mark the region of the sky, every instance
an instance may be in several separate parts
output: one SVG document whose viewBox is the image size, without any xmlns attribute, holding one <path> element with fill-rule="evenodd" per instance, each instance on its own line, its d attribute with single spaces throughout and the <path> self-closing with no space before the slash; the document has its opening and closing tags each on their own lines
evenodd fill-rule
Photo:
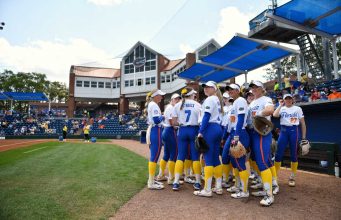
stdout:
<svg viewBox="0 0 341 220">
<path fill-rule="evenodd" d="M 5 22 L 4 30 L 0 30 L 0 71 L 7 69 L 16 72 L 36 72 L 45 73 L 49 80 L 68 83 L 70 69 L 71 65 L 80 65 L 119 68 L 119 62 L 125 54 L 136 42 L 140 41 L 162 54 L 171 59 L 177 59 L 184 58 L 185 54 L 193 51 L 212 38 L 222 45 L 226 44 L 236 33 L 248 34 L 248 22 L 267 8 L 271 4 L 271 0 L 147 0 L 0 0 L 0 22 Z M 263 67 L 248 74 L 248 79 L 260 79 L 265 72 Z M 289 1 L 287 0 L 278 0 L 278 6 Z M 237 78 L 238 83 L 243 83 L 244 76 Z"/>
</svg>

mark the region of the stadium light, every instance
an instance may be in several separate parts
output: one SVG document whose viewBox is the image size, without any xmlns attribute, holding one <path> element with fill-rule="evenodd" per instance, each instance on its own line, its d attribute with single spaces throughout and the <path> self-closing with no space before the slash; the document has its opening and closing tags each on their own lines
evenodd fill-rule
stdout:
<svg viewBox="0 0 341 220">
<path fill-rule="evenodd" d="M 4 30 L 3 29 L 5 25 L 5 22 L 0 22 L 0 30 Z"/>
</svg>

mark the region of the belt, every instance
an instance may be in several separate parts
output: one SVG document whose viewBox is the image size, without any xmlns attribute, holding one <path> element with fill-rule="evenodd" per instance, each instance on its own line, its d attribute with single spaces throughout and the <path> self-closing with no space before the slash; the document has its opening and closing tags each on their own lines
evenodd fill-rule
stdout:
<svg viewBox="0 0 341 220">
<path fill-rule="evenodd" d="M 162 125 L 152 125 L 152 127 L 162 127 Z"/>
</svg>

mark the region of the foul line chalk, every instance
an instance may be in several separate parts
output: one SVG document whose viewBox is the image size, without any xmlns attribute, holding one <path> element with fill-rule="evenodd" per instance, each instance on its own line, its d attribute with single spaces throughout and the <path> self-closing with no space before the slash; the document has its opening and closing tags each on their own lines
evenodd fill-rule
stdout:
<svg viewBox="0 0 341 220">
<path fill-rule="evenodd" d="M 42 147 L 40 148 L 35 149 L 28 151 L 22 153 L 28 153 L 38 150 L 43 149 L 48 147 Z"/>
</svg>

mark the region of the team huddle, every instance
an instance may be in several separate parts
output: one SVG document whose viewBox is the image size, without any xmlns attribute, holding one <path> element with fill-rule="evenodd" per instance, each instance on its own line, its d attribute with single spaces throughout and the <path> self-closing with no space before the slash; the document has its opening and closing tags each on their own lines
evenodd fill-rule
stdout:
<svg viewBox="0 0 341 220">
<path fill-rule="evenodd" d="M 181 90 L 181 95 L 173 94 L 170 102 L 162 115 L 159 105 L 165 93 L 160 90 L 154 90 L 147 94 L 146 105 L 146 111 L 148 118 L 147 142 L 150 147 L 150 151 L 148 188 L 157 190 L 165 188 L 162 181 L 167 181 L 174 191 L 179 191 L 184 182 L 193 184 L 195 196 L 211 197 L 213 193 L 221 195 L 224 188 L 231 193 L 231 197 L 236 199 L 249 197 L 248 185 L 249 177 L 253 175 L 251 188 L 259 191 L 251 192 L 253 196 L 263 197 L 259 204 L 269 207 L 274 201 L 274 197 L 279 191 L 277 176 L 286 146 L 290 144 L 291 164 L 291 175 L 289 181 L 289 186 L 295 186 L 295 177 L 298 164 L 297 159 L 298 147 L 300 140 L 305 141 L 306 137 L 306 128 L 302 109 L 294 105 L 292 96 L 288 94 L 283 96 L 283 100 L 276 110 L 271 98 L 265 96 L 265 90 L 263 84 L 259 81 L 253 81 L 249 86 L 251 90 L 244 99 L 241 95 L 241 90 L 238 84 L 231 84 L 225 87 L 226 91 L 223 95 L 214 81 L 209 81 L 203 85 L 204 92 L 207 97 L 202 104 L 196 101 L 197 92 L 193 89 L 188 87 Z M 277 149 L 272 151 L 273 139 L 271 132 L 272 128 L 271 117 L 280 117 L 281 130 L 277 143 Z M 160 167 L 159 174 L 155 177 L 157 164 L 163 144 L 164 148 L 163 157 L 160 161 Z M 208 147 L 204 149 L 199 146 L 203 141 Z M 168 162 L 168 177 L 165 176 L 165 170 Z M 204 177 L 204 187 L 200 184 Z M 259 128 L 259 122 L 265 127 Z"/>
</svg>

